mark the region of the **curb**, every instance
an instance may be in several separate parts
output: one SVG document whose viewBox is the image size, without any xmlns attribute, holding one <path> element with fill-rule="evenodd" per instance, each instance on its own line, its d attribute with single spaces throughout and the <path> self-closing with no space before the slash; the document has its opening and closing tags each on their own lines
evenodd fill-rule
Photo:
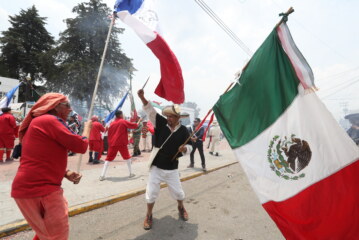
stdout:
<svg viewBox="0 0 359 240">
<path fill-rule="evenodd" d="M 144 188 L 141 188 L 119 194 L 91 201 L 81 204 L 76 205 L 69 208 L 69 217 L 70 217 L 106 206 L 131 198 L 132 198 L 145 193 L 146 189 Z M 6 237 L 17 233 L 23 231 L 31 229 L 26 220 L 21 220 L 13 223 L 0 226 L 0 238 Z M 181 182 L 183 182 L 218 170 L 238 163 L 237 161 L 222 166 L 210 169 L 205 172 L 197 172 L 181 178 Z M 161 188 L 167 187 L 167 184 L 162 183 Z"/>
</svg>

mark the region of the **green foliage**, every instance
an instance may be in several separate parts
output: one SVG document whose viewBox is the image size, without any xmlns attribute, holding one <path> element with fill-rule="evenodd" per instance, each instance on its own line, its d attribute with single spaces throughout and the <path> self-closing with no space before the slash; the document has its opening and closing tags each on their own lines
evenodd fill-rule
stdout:
<svg viewBox="0 0 359 240">
<path fill-rule="evenodd" d="M 53 91 L 59 91 L 69 95 L 73 102 L 86 103 L 89 108 L 102 57 L 109 28 L 111 11 L 101 0 L 91 0 L 88 2 L 81 3 L 74 7 L 72 11 L 78 15 L 74 18 L 66 19 L 67 29 L 62 32 L 55 48 L 42 57 L 43 70 L 47 80 L 46 86 Z M 120 98 L 127 91 L 128 87 L 127 79 L 130 78 L 134 69 L 131 60 L 122 51 L 118 36 L 124 31 L 114 25 L 111 34 L 105 59 L 102 73 L 98 88 L 96 99 L 98 104 L 108 109 L 112 109 L 112 104 Z"/>
<path fill-rule="evenodd" d="M 6 76 L 4 77 L 8 76 L 8 73 L 7 68 L 5 64 L 1 59 L 1 56 L 0 58 L 0 76 Z"/>
<path fill-rule="evenodd" d="M 32 84 L 36 81 L 40 83 L 46 81 L 45 80 L 41 72 L 41 67 L 40 58 L 45 52 L 49 51 L 54 43 L 53 38 L 45 28 L 46 18 L 39 16 L 38 11 L 34 6 L 25 10 L 21 10 L 19 15 L 9 16 L 11 26 L 7 31 L 3 31 L 0 40 L 1 57 L 0 58 L 0 71 L 3 76 L 18 79 L 23 77 L 29 73 L 31 77 L 31 82 L 27 85 L 33 89 L 37 89 L 37 85 Z M 25 84 L 20 88 L 19 101 L 24 101 Z M 36 93 L 29 88 L 28 97 L 29 97 Z M 30 98 L 29 100 L 34 100 Z"/>
</svg>

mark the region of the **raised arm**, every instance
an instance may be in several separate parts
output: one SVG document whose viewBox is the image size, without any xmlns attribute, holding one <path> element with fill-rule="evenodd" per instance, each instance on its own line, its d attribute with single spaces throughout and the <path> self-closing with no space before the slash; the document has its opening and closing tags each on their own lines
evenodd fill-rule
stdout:
<svg viewBox="0 0 359 240">
<path fill-rule="evenodd" d="M 148 103 L 147 99 L 144 97 L 144 93 L 143 89 L 139 89 L 141 90 L 137 90 L 139 91 L 137 92 L 139 97 L 142 102 L 145 107 Z"/>
<path fill-rule="evenodd" d="M 138 95 L 141 100 L 143 104 L 143 109 L 146 113 L 148 117 L 148 118 L 152 123 L 155 127 L 156 125 L 156 117 L 157 113 L 156 111 L 149 102 L 144 96 L 144 92 L 143 89 L 139 89 L 141 90 L 138 90 Z"/>
</svg>

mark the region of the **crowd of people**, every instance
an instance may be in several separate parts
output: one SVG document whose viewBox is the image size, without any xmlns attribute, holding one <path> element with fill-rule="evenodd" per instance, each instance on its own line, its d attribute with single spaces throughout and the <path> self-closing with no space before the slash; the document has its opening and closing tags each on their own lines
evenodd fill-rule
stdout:
<svg viewBox="0 0 359 240">
<path fill-rule="evenodd" d="M 144 219 L 143 228 L 147 230 L 152 229 L 153 219 L 153 209 L 160 192 L 160 186 L 162 182 L 166 183 L 171 196 L 177 202 L 177 206 L 180 217 L 185 221 L 189 220 L 189 215 L 184 206 L 185 195 L 179 178 L 178 165 L 179 158 L 185 155 L 190 155 L 189 169 L 195 166 L 195 153 L 198 149 L 203 171 L 206 171 L 206 162 L 203 142 L 206 135 L 206 129 L 201 124 L 201 119 L 195 118 L 193 124 L 189 127 L 183 126 L 180 119 L 189 115 L 182 114 L 179 107 L 175 105 L 165 107 L 159 115 L 144 95 L 144 90 L 138 90 L 138 96 L 142 103 L 146 115 L 146 119 L 138 118 L 134 121 L 126 120 L 122 111 L 115 111 L 115 117 L 111 123 L 106 125 L 99 117 L 94 116 L 82 125 L 78 115 L 72 110 L 68 97 L 58 93 L 49 93 L 42 96 L 35 104 L 23 120 L 16 118 L 12 115 L 10 107 L 4 107 L 0 116 L 0 152 L 1 162 L 13 161 L 11 153 L 14 148 L 16 138 L 18 138 L 21 149 L 20 165 L 12 184 L 11 194 L 23 215 L 36 234 L 35 239 L 68 239 L 69 231 L 67 202 L 63 195 L 61 184 L 64 178 L 78 185 L 82 177 L 81 173 L 67 169 L 68 156 L 89 151 L 89 164 L 95 164 L 104 163 L 99 180 L 106 180 L 106 173 L 110 164 L 120 152 L 122 159 L 126 161 L 130 178 L 136 175 L 132 172 L 132 158 L 141 155 L 141 152 L 151 152 L 149 159 L 150 167 L 145 196 L 147 207 L 147 211 Z M 221 131 L 218 124 L 215 120 L 208 132 L 210 155 L 219 156 L 218 145 L 221 138 Z M 348 130 L 349 134 L 358 145 L 358 119 L 351 119 L 352 127 Z M 101 157 L 105 150 L 107 154 L 103 162 Z M 133 147 L 133 153 L 128 152 L 130 143 Z"/>
<path fill-rule="evenodd" d="M 147 212 L 145 218 L 143 227 L 147 230 L 152 228 L 152 211 L 156 200 L 159 194 L 161 182 L 166 182 L 171 195 L 178 202 L 178 210 L 181 218 L 186 222 L 189 217 L 183 203 L 185 195 L 181 185 L 178 169 L 178 159 L 182 156 L 189 154 L 191 161 L 189 167 L 194 167 L 194 154 L 197 148 L 200 154 L 202 167 L 206 170 L 205 160 L 203 152 L 203 127 L 199 127 L 200 119 L 196 118 L 192 127 L 188 128 L 181 124 L 182 115 L 177 105 L 165 107 L 162 111 L 162 115 L 157 113 L 144 95 L 143 90 L 139 90 L 138 95 L 143 104 L 143 109 L 146 113 L 146 119 L 138 118 L 135 123 L 125 119 L 122 111 L 116 111 L 114 120 L 107 126 L 99 117 L 94 116 L 82 125 L 78 115 L 73 110 L 67 97 L 58 93 L 49 93 L 42 96 L 35 104 L 21 122 L 12 115 L 9 107 L 3 108 L 0 117 L 0 156 L 6 155 L 4 162 L 13 160 L 11 154 L 17 137 L 21 148 L 20 165 L 12 184 L 11 195 L 25 218 L 36 233 L 35 239 L 68 239 L 69 231 L 67 200 L 64 198 L 61 184 L 64 177 L 75 184 L 79 183 L 82 177 L 81 173 L 67 169 L 68 156 L 89 151 L 89 164 L 95 164 L 104 163 L 99 181 L 105 180 L 107 169 L 119 152 L 127 164 L 130 178 L 136 175 L 132 171 L 132 158 L 141 155 L 141 152 L 151 152 L 149 178 L 146 189 Z M 218 131 L 209 131 L 212 143 L 212 154 L 219 140 Z M 129 144 L 133 145 L 133 154 L 129 153 Z M 107 152 L 105 160 L 100 159 L 105 150 Z"/>
<path fill-rule="evenodd" d="M 6 107 L 1 109 L 0 122 L 0 160 L 3 162 L 13 161 L 12 151 L 15 145 L 15 141 L 18 137 L 19 128 L 23 120 L 23 117 L 14 116 L 11 111 L 11 107 Z M 128 127 L 126 136 L 128 137 L 128 144 L 133 150 L 131 157 L 141 156 L 141 152 L 151 152 L 154 145 L 154 127 L 151 121 L 137 117 L 137 127 L 134 129 Z M 94 115 L 91 119 L 92 125 L 89 142 L 89 158 L 88 163 L 95 164 L 103 163 L 104 161 L 100 159 L 104 153 L 109 151 L 108 141 L 109 123 L 106 127 L 105 121 Z M 189 167 L 194 167 L 194 154 L 197 149 L 200 155 L 203 169 L 205 170 L 205 159 L 203 153 L 203 146 L 202 139 L 204 128 L 200 127 L 191 139 L 194 148 L 191 154 L 191 161 Z M 210 154 L 217 156 L 220 154 L 215 149 L 222 136 L 218 123 L 215 121 L 211 127 L 208 135 L 210 138 L 208 149 L 211 146 Z M 75 134 L 81 134 L 83 126 L 78 114 L 74 111 L 72 109 L 65 121 L 67 124 L 69 129 Z M 197 118 L 193 121 L 193 125 L 187 128 L 191 134 L 198 125 L 201 119 Z M 70 150 L 68 152 L 68 156 L 73 156 L 76 154 Z M 5 153 L 5 158 L 3 157 Z"/>
</svg>

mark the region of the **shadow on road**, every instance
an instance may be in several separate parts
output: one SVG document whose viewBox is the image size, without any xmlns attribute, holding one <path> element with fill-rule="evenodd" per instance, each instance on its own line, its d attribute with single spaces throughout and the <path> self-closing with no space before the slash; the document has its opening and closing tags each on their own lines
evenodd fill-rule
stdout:
<svg viewBox="0 0 359 240">
<path fill-rule="evenodd" d="M 136 175 L 133 177 L 129 178 L 129 176 L 123 177 L 106 177 L 104 181 L 118 182 L 127 181 L 135 180 L 141 178 L 145 176 L 142 175 Z"/>
<path fill-rule="evenodd" d="M 157 220 L 154 216 L 153 228 L 142 235 L 135 238 L 132 240 L 150 240 L 148 239 L 165 240 L 173 239 L 177 240 L 180 239 L 193 240 L 198 237 L 198 225 L 187 222 L 182 221 L 179 217 L 176 219 L 171 216 L 166 216 Z"/>
<path fill-rule="evenodd" d="M 155 216 L 153 220 L 153 225 L 152 229 L 147 231 L 143 230 L 143 234 L 134 238 L 130 238 L 128 239 L 137 240 L 180 240 L 178 239 L 195 240 L 198 236 L 198 225 L 187 222 L 185 222 L 178 217 L 177 219 L 170 216 L 166 216 L 158 220 Z M 120 235 L 121 229 L 116 230 L 100 236 L 95 240 L 104 240 L 104 239 L 108 240 L 121 239 Z"/>
</svg>

